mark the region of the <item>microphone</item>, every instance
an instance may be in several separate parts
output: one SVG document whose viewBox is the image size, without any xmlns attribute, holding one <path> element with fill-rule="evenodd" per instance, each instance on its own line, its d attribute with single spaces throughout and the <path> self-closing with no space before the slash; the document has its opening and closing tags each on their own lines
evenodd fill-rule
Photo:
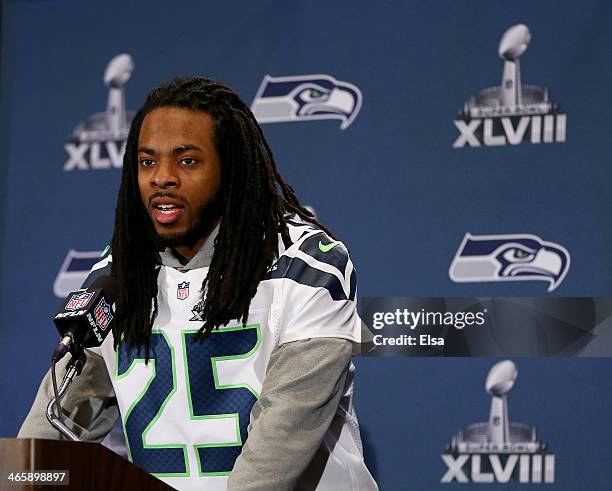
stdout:
<svg viewBox="0 0 612 491">
<path fill-rule="evenodd" d="M 61 338 L 53 353 L 53 362 L 59 361 L 69 350 L 73 355 L 84 348 L 96 347 L 101 345 L 105 338 L 111 330 L 114 317 L 112 306 L 119 296 L 119 286 L 117 281 L 109 276 L 105 275 L 97 278 L 89 288 L 72 292 L 67 297 L 59 311 L 54 317 L 54 322 L 60 334 Z"/>
</svg>

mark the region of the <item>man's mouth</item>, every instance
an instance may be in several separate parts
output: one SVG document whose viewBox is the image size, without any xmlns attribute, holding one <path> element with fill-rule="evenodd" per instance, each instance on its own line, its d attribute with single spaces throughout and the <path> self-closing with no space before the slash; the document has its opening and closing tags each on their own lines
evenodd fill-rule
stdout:
<svg viewBox="0 0 612 491">
<path fill-rule="evenodd" d="M 177 200 L 166 198 L 155 198 L 151 204 L 154 218 L 158 223 L 166 225 L 176 222 L 184 211 L 184 206 L 178 203 Z"/>
</svg>

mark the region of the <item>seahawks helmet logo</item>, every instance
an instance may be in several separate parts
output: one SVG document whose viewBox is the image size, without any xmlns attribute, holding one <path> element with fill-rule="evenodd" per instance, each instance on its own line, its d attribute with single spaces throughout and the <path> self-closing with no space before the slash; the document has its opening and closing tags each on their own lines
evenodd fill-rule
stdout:
<svg viewBox="0 0 612 491">
<path fill-rule="evenodd" d="M 108 250 L 102 251 L 85 251 L 83 252 L 70 249 L 66 256 L 54 282 L 53 289 L 54 294 L 60 298 L 65 298 L 69 293 L 80 289 L 95 264 L 98 263 Z"/>
<path fill-rule="evenodd" d="M 277 77 L 265 76 L 259 88 L 252 104 L 251 109 L 259 123 L 288 122 L 313 120 L 336 119 L 341 120 L 340 129 L 345 129 L 353 122 L 360 110 L 362 102 L 362 95 L 360 91 L 355 85 L 338 80 L 328 75 L 319 74 L 297 76 Z"/>
<path fill-rule="evenodd" d="M 460 283 L 465 282 L 490 282 L 538 280 L 549 282 L 549 293 L 556 289 L 564 279 L 570 266 L 570 255 L 566 248 L 556 243 L 544 241 L 535 235 L 525 234 L 501 235 L 472 235 L 467 232 L 449 268 L 449 275 L 452 281 Z"/>
</svg>

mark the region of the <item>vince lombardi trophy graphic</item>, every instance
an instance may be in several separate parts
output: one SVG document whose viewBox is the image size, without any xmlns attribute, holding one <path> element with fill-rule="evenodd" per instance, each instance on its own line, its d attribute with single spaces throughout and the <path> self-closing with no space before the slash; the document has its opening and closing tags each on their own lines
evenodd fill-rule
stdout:
<svg viewBox="0 0 612 491">
<path fill-rule="evenodd" d="M 475 96 L 470 97 L 463 108 L 462 117 L 467 118 L 478 118 L 510 116 L 555 114 L 559 112 L 559 106 L 550 102 L 547 88 L 534 85 L 526 85 L 522 83 L 521 71 L 519 58 L 524 54 L 531 40 L 531 34 L 527 26 L 523 24 L 517 24 L 507 29 L 501 37 L 498 48 L 498 54 L 504 61 L 503 75 L 501 85 L 483 89 Z"/>
<path fill-rule="evenodd" d="M 523 24 L 516 24 L 506 30 L 499 41 L 498 52 L 504 63 L 501 85 L 481 89 L 476 95 L 469 97 L 454 122 L 460 134 L 453 144 L 454 148 L 489 146 L 516 145 L 524 142 L 539 143 L 566 142 L 566 115 L 557 103 L 550 100 L 548 87 L 522 83 L 520 59 L 527 49 L 532 37 L 529 28 Z"/>
<path fill-rule="evenodd" d="M 106 111 L 92 114 L 84 121 L 77 125 L 73 131 L 70 139 L 71 143 L 101 143 L 114 141 L 119 142 L 126 139 L 128 134 L 133 112 L 126 111 L 124 87 L 129 80 L 134 69 L 134 62 L 130 55 L 125 53 L 113 57 L 109 62 L 105 70 L 103 79 L 104 83 L 109 89 Z M 101 150 L 94 150 L 94 153 L 101 153 Z"/>
<path fill-rule="evenodd" d="M 488 428 L 488 441 L 495 444 L 502 445 L 509 443 L 510 439 L 507 398 L 506 395 L 512 388 L 516 379 L 518 372 L 514 363 L 509 360 L 505 360 L 494 365 L 489 372 L 485 384 L 486 391 L 492 396 Z"/>
<path fill-rule="evenodd" d="M 120 54 L 112 59 L 105 70 L 104 81 L 105 85 L 109 87 L 108 101 L 106 114 L 109 129 L 114 139 L 120 139 L 128 130 L 128 124 L 125 106 L 124 86 L 130 78 L 134 68 L 133 60 L 129 54 Z"/>
<path fill-rule="evenodd" d="M 508 29 L 501 38 L 498 50 L 499 56 L 505 60 L 501 90 L 502 101 L 503 106 L 510 108 L 514 108 L 522 105 L 522 92 L 519 57 L 525 52 L 531 39 L 531 35 L 527 27 L 523 24 L 519 24 Z"/>
<path fill-rule="evenodd" d="M 510 360 L 505 360 L 497 363 L 490 369 L 485 382 L 485 390 L 492 397 L 488 422 L 473 423 L 455 434 L 442 457 L 448 468 L 441 480 L 442 483 L 457 482 L 494 483 L 506 483 L 513 479 L 521 483 L 553 483 L 555 479 L 555 455 L 548 450 L 548 445 L 539 438 L 534 426 L 523 423 L 509 421 L 507 395 L 517 380 L 518 371 L 515 363 Z"/>
<path fill-rule="evenodd" d="M 514 385 L 518 372 L 516 365 L 510 360 L 505 360 L 497 363 L 490 369 L 485 382 L 485 389 L 492 397 L 488 422 L 481 422 L 472 424 L 454 436 L 450 446 L 451 451 L 462 453 L 506 453 L 510 452 L 529 453 L 541 452 L 546 445 L 538 439 L 535 427 L 527 424 L 509 421 L 507 395 Z"/>
</svg>

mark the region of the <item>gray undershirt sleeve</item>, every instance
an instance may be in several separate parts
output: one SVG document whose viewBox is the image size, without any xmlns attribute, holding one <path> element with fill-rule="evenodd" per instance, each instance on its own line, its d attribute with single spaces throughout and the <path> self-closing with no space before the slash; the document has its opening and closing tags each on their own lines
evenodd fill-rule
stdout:
<svg viewBox="0 0 612 491">
<path fill-rule="evenodd" d="M 270 491 L 293 490 L 299 482 L 309 481 L 307 469 L 319 447 L 337 411 L 351 359 L 352 342 L 335 338 L 314 338 L 281 345 L 272 353 L 260 397 L 252 409 L 252 421 L 249 427 L 249 435 L 241 454 L 236 461 L 228 482 L 228 491 Z"/>
<path fill-rule="evenodd" d="M 87 361 L 80 376 L 78 376 L 62 401 L 63 413 L 67 424 L 83 441 L 95 441 L 100 442 L 110 431 L 119 415 L 115 396 L 105 363 L 102 357 L 86 349 Z M 65 438 L 46 420 L 46 409 L 49 402 L 53 397 L 53 389 L 50 369 L 44 377 L 39 388 L 32 406 L 18 433 L 17 438 L 30 438 L 61 439 Z M 67 356 L 56 365 L 57 382 L 59 386 L 65 372 L 65 368 L 71 356 Z"/>
</svg>

